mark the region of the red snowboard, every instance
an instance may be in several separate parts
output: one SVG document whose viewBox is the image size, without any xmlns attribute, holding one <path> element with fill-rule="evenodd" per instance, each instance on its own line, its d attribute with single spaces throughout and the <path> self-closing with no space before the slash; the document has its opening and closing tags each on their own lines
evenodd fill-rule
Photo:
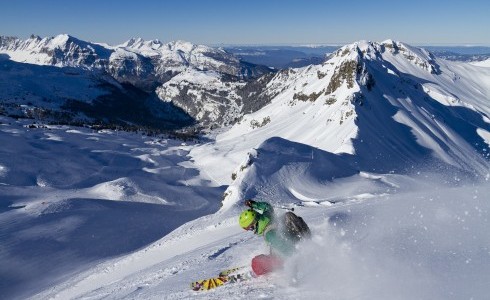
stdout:
<svg viewBox="0 0 490 300">
<path fill-rule="evenodd" d="M 252 259 L 252 263 L 251 264 L 253 272 L 257 275 L 257 276 L 266 274 L 277 270 L 283 267 L 283 260 L 277 256 L 271 255 L 258 255 Z"/>
</svg>

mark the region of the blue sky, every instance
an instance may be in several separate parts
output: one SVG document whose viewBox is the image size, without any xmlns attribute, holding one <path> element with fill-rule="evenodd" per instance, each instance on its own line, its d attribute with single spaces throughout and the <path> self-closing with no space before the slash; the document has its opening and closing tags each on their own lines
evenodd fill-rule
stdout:
<svg viewBox="0 0 490 300">
<path fill-rule="evenodd" d="M 368 1 L 342 0 L 299 0 L 295 1 L 285 0 L 176 0 L 122 1 L 86 0 L 81 1 L 63 0 L 17 0 L 0 2 L 0 34 L 25 38 L 32 34 L 43 36 L 52 36 L 62 33 L 67 33 L 84 40 L 114 44 L 122 43 L 132 37 L 141 37 L 145 39 L 159 39 L 165 42 L 179 39 L 202 44 L 323 44 L 327 43 L 340 44 L 361 40 L 381 41 L 389 38 L 417 45 L 490 45 L 490 1 L 469 0 L 421 1 L 372 0 Z"/>
</svg>

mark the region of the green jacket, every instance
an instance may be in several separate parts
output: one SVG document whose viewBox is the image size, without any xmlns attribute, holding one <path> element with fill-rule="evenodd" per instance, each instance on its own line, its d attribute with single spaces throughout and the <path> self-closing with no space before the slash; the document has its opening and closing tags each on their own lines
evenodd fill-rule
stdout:
<svg viewBox="0 0 490 300">
<path fill-rule="evenodd" d="M 258 213 L 258 217 L 257 226 L 255 230 L 255 234 L 262 235 L 273 251 L 282 256 L 287 256 L 293 253 L 295 248 L 295 241 L 288 239 L 284 233 L 280 230 L 280 226 L 275 222 L 274 213 L 273 207 L 269 203 L 265 202 L 253 202 L 251 208 Z"/>
</svg>

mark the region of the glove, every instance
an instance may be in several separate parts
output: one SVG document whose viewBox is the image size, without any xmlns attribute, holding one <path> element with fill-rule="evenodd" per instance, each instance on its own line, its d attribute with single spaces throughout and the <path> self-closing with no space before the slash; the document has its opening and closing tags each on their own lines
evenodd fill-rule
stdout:
<svg viewBox="0 0 490 300">
<path fill-rule="evenodd" d="M 255 200 L 249 199 L 245 201 L 245 205 L 249 207 L 252 207 L 253 204 L 257 202 L 253 201 Z"/>
</svg>

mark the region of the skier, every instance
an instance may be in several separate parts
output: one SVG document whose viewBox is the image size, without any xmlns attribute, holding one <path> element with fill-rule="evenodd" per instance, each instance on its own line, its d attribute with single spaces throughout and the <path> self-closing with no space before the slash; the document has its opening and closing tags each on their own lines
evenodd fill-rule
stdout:
<svg viewBox="0 0 490 300">
<path fill-rule="evenodd" d="M 289 211 L 279 217 L 275 215 L 273 207 L 268 202 L 257 202 L 253 200 L 248 200 L 244 202 L 249 208 L 241 213 L 239 219 L 239 225 L 246 230 L 252 231 L 258 235 L 262 235 L 270 246 L 271 251 L 269 255 L 258 255 L 252 259 L 252 271 L 248 271 L 241 273 L 234 273 L 242 267 L 222 271 L 218 276 L 192 282 L 191 287 L 194 291 L 207 290 L 212 289 L 230 283 L 240 282 L 254 277 L 272 272 L 283 267 L 284 259 L 293 253 L 297 242 L 310 236 L 310 231 L 307 225 L 302 218 Z M 292 283 L 296 283 L 296 277 L 292 277 Z"/>
<path fill-rule="evenodd" d="M 273 206 L 266 202 L 257 202 L 253 200 L 246 200 L 244 204 L 250 208 L 242 212 L 239 218 L 239 224 L 243 229 L 251 231 L 258 235 L 262 235 L 267 243 L 270 247 L 271 251 L 270 255 L 258 255 L 252 259 L 252 270 L 257 275 L 263 275 L 283 267 L 284 258 L 292 254 L 298 241 L 302 239 L 310 236 L 310 231 L 303 219 L 288 211 L 282 218 L 275 216 Z"/>
</svg>

